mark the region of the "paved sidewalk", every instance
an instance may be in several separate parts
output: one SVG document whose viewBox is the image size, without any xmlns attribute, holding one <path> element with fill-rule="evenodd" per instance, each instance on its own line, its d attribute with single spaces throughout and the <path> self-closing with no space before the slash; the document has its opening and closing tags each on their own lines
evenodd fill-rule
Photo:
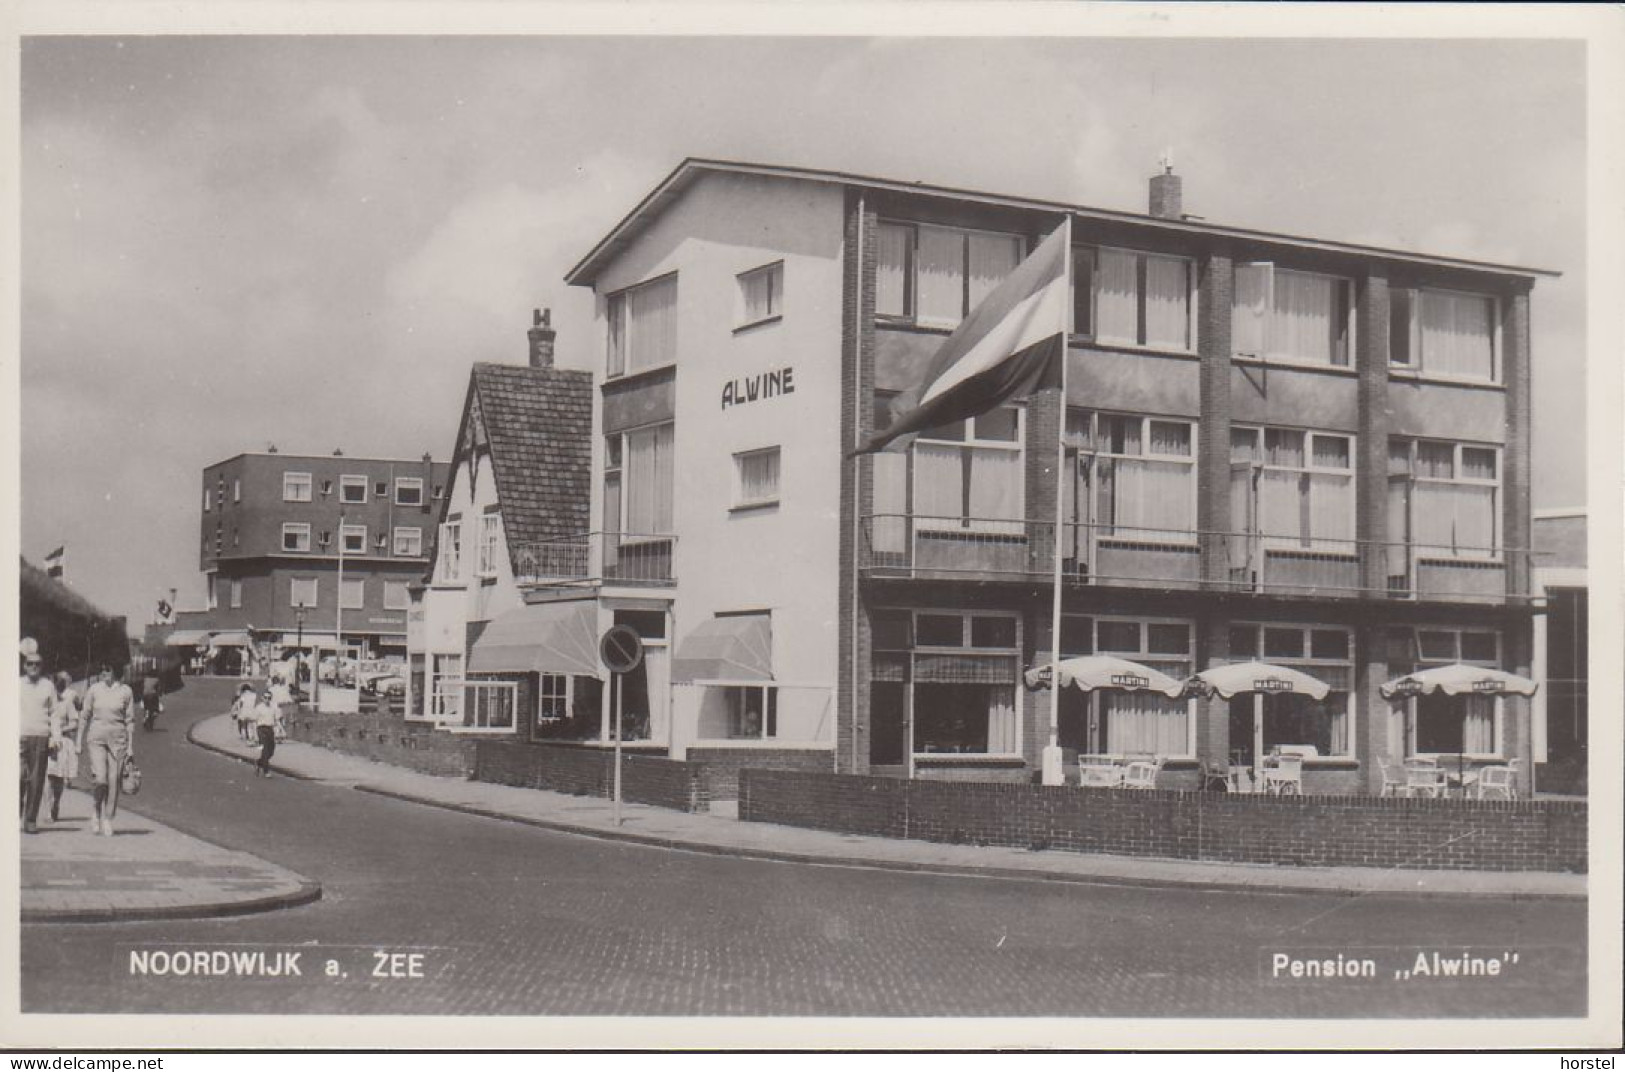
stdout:
<svg viewBox="0 0 1625 1072">
<path fill-rule="evenodd" d="M 320 885 L 248 854 L 223 848 L 179 832 L 121 806 L 111 839 L 89 833 L 92 802 L 88 794 L 72 788 L 64 795 L 59 822 L 42 821 L 37 835 L 21 835 L 21 917 L 23 922 L 88 922 L 215 917 L 242 914 L 307 903 L 321 897 Z"/>
<path fill-rule="evenodd" d="M 286 775 L 348 785 L 360 791 L 577 834 L 700 852 L 829 865 L 1118 885 L 1175 886 L 1257 891 L 1584 899 L 1587 876 L 1549 873 L 1412 871 L 1229 864 L 945 844 L 859 836 L 737 820 L 731 813 L 691 814 L 635 804 L 623 805 L 624 825 L 615 826 L 611 801 L 429 775 L 289 740 L 278 745 L 271 767 Z M 250 763 L 258 748 L 241 742 L 226 715 L 194 723 L 188 737 L 200 746 Z"/>
</svg>

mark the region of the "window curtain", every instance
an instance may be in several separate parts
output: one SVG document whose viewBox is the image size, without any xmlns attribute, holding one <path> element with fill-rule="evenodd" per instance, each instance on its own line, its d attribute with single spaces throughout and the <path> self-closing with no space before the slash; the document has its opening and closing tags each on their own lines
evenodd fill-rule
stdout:
<svg viewBox="0 0 1625 1072">
<path fill-rule="evenodd" d="M 959 528 L 964 509 L 963 488 L 964 475 L 960 447 L 918 442 L 914 449 L 914 514 L 919 528 Z"/>
<path fill-rule="evenodd" d="M 626 434 L 626 476 L 627 480 L 626 509 L 626 522 L 631 533 L 642 535 L 669 534 L 673 523 L 673 426 L 669 424 Z"/>
<path fill-rule="evenodd" d="M 740 467 L 741 497 L 743 501 L 752 502 L 775 498 L 778 494 L 780 465 L 780 454 L 778 450 L 770 450 L 742 456 L 739 461 Z"/>
<path fill-rule="evenodd" d="M 985 690 L 987 698 L 987 752 L 994 754 L 1014 754 L 1020 751 L 1018 740 L 1018 722 L 1014 690 L 1006 688 L 989 688 Z"/>
<path fill-rule="evenodd" d="M 1331 328 L 1334 311 L 1334 282 L 1329 279 L 1292 272 L 1276 272 L 1272 349 L 1276 355 L 1296 360 L 1332 364 Z"/>
<path fill-rule="evenodd" d="M 969 514 L 977 531 L 1018 533 L 1022 531 L 1021 512 L 1023 472 L 1021 451 L 992 448 L 962 448 L 968 453 L 970 467 Z"/>
<path fill-rule="evenodd" d="M 1310 533 L 1317 549 L 1354 551 L 1355 526 L 1354 487 L 1352 476 L 1337 474 L 1313 473 L 1308 476 L 1310 499 Z"/>
<path fill-rule="evenodd" d="M 1258 526 L 1262 535 L 1295 539 L 1301 536 L 1302 475 L 1298 472 L 1265 469 L 1260 477 L 1258 507 Z"/>
<path fill-rule="evenodd" d="M 629 324 L 627 371 L 632 372 L 672 363 L 676 357 L 676 310 L 677 282 L 675 276 L 633 289 L 626 295 Z"/>
<path fill-rule="evenodd" d="M 964 235 L 960 232 L 922 226 L 918 230 L 916 257 L 916 316 L 921 321 L 949 325 L 957 324 L 963 315 L 964 304 L 963 283 Z"/>
<path fill-rule="evenodd" d="M 607 350 L 607 375 L 614 376 L 624 373 L 626 368 L 626 295 L 618 294 L 607 298 L 606 317 L 608 325 Z"/>
<path fill-rule="evenodd" d="M 1137 255 L 1103 248 L 1099 253 L 1097 272 L 1096 338 L 1101 341 L 1133 344 L 1138 342 Z"/>
<path fill-rule="evenodd" d="M 776 274 L 775 268 L 755 271 L 742 280 L 744 295 L 744 319 L 747 323 L 763 319 L 773 314 L 773 284 Z"/>
<path fill-rule="evenodd" d="M 1021 258 L 1021 242 L 1016 236 L 973 234 L 968 235 L 969 251 L 969 273 L 968 286 L 969 308 L 973 309 L 1014 270 Z"/>
<path fill-rule="evenodd" d="M 1145 259 L 1146 271 L 1145 320 L 1146 345 L 1182 350 L 1189 348 L 1188 265 L 1184 260 L 1146 255 Z"/>
<path fill-rule="evenodd" d="M 907 471 L 908 455 L 901 452 L 880 452 L 873 455 L 874 500 L 874 516 L 871 535 L 872 549 L 879 553 L 898 554 L 906 552 L 907 518 Z"/>
<path fill-rule="evenodd" d="M 1194 469 L 1190 464 L 1142 459 L 1112 459 L 1116 487 L 1103 486 L 1105 492 L 1114 496 L 1111 513 L 1117 527 L 1114 536 L 1151 540 L 1166 540 L 1176 535 L 1194 533 L 1194 508 L 1192 492 Z"/>
<path fill-rule="evenodd" d="M 913 233 L 911 228 L 898 225 L 881 225 L 878 230 L 876 312 L 880 315 L 906 316 L 910 311 L 907 304 L 907 283 L 908 253 Z"/>
<path fill-rule="evenodd" d="M 1272 271 L 1271 266 L 1266 264 L 1236 264 L 1232 310 L 1232 351 L 1237 354 L 1260 357 L 1265 356 L 1268 343 L 1269 306 L 1268 302 Z"/>
<path fill-rule="evenodd" d="M 1187 701 L 1173 700 L 1156 693 L 1103 690 L 1096 693 L 1105 734 L 1104 749 L 1115 754 L 1140 752 L 1166 756 L 1182 756 L 1190 754 L 1190 707 Z M 1163 660 L 1145 659 L 1129 652 L 1128 657 L 1180 681 L 1191 673 L 1191 664 L 1186 660 Z"/>
<path fill-rule="evenodd" d="M 1463 752 L 1478 754 L 1492 754 L 1496 752 L 1494 731 L 1495 727 L 1495 700 L 1486 696 L 1466 696 L 1460 698 L 1465 705 L 1462 744 Z"/>
<path fill-rule="evenodd" d="M 1421 323 L 1420 331 L 1424 371 L 1483 379 L 1493 379 L 1493 334 L 1490 299 L 1475 296 L 1424 292 L 1420 295 Z"/>
<path fill-rule="evenodd" d="M 1495 533 L 1496 491 L 1495 487 L 1437 482 L 1420 482 L 1416 487 L 1415 537 L 1423 553 L 1436 555 L 1447 552 L 1468 555 L 1487 556 L 1494 553 Z"/>
</svg>

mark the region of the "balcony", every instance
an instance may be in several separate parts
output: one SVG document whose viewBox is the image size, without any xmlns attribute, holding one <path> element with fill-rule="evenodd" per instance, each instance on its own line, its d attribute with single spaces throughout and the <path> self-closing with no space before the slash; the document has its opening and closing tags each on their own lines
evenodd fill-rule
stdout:
<svg viewBox="0 0 1625 1072">
<path fill-rule="evenodd" d="M 1070 523 L 1062 526 L 1061 568 L 1063 583 L 1076 586 L 1213 591 L 1309 599 L 1369 599 L 1497 605 L 1529 600 L 1528 592 L 1508 593 L 1507 562 L 1528 554 L 1500 548 L 1468 548 L 1407 543 L 1265 537 L 1256 533 L 1150 529 L 1138 526 Z M 865 576 L 877 579 L 1049 582 L 1054 572 L 1054 522 L 930 517 L 888 513 L 864 518 L 859 563 Z M 1218 557 L 1224 572 L 1204 584 L 1201 567 L 1204 549 Z"/>
<path fill-rule="evenodd" d="M 588 588 L 609 587 L 661 587 L 674 585 L 673 554 L 676 537 L 668 534 L 647 534 L 612 532 L 597 532 L 574 535 L 557 540 L 521 543 L 512 547 L 515 582 L 522 587 Z"/>
</svg>

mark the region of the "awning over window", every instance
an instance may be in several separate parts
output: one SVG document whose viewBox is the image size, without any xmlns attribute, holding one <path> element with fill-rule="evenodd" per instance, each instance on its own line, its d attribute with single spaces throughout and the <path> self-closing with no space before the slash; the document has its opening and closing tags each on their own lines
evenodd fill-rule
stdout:
<svg viewBox="0 0 1625 1072">
<path fill-rule="evenodd" d="M 166 646 L 175 647 L 203 646 L 208 644 L 210 633 L 205 630 L 176 630 L 171 633 L 164 642 Z"/>
<path fill-rule="evenodd" d="M 671 680 L 674 684 L 687 684 L 699 680 L 772 681 L 772 645 L 770 619 L 767 615 L 753 614 L 714 618 L 699 625 L 682 640 L 672 661 Z"/>
<path fill-rule="evenodd" d="M 548 673 L 598 676 L 601 670 L 597 653 L 596 623 L 597 603 L 585 601 L 526 605 L 493 619 L 471 648 L 466 669 L 467 673 Z"/>
<path fill-rule="evenodd" d="M 216 648 L 231 647 L 249 647 L 251 642 L 246 632 L 223 632 L 214 635 L 209 641 L 210 645 Z"/>
</svg>

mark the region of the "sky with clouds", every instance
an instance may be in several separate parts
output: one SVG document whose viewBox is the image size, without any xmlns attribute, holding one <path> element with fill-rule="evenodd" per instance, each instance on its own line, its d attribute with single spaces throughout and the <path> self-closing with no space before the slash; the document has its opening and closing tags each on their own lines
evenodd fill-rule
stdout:
<svg viewBox="0 0 1625 1072">
<path fill-rule="evenodd" d="M 591 294 L 561 282 L 566 270 L 685 155 L 810 166 L 1143 212 L 1146 179 L 1168 146 L 1185 181 L 1185 209 L 1212 222 L 1562 270 L 1535 290 L 1535 507 L 1575 505 L 1584 500 L 1585 52 L 1576 42 L 1094 39 L 155 37 L 25 38 L 22 50 L 22 552 L 34 561 L 65 542 L 74 587 L 137 625 L 171 586 L 187 607 L 202 600 L 197 558 L 199 470 L 243 450 L 447 457 L 472 360 L 523 361 L 531 307 L 553 307 L 561 365 L 591 367 Z"/>
</svg>

